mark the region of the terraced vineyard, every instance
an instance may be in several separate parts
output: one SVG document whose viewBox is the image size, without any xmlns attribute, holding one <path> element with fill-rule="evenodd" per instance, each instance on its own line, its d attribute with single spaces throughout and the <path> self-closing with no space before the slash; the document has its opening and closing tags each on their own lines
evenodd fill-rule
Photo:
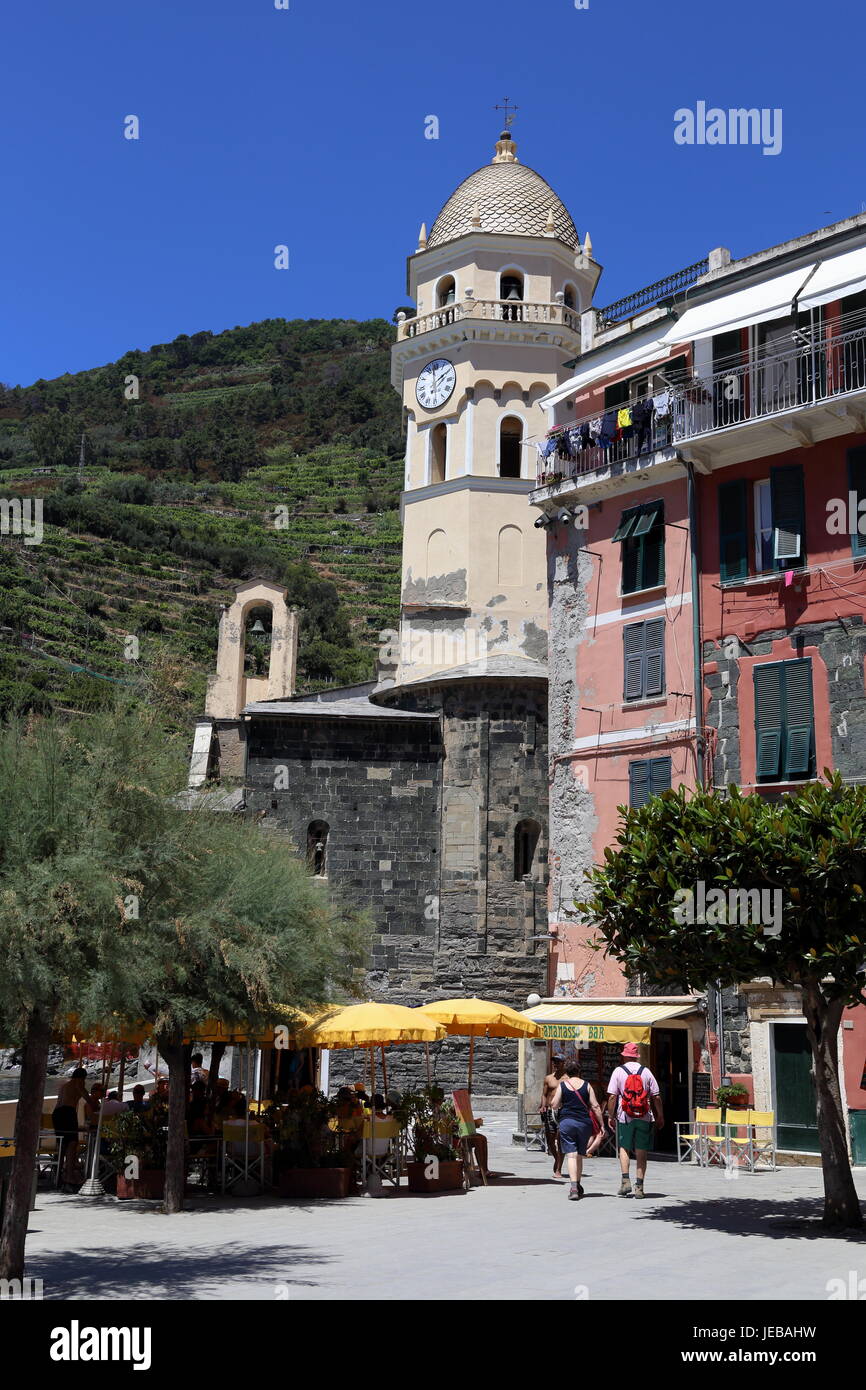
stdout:
<svg viewBox="0 0 866 1390">
<path fill-rule="evenodd" d="M 401 541 L 397 508 L 402 474 L 399 404 L 387 380 L 390 326 L 380 319 L 363 324 L 274 321 L 217 335 L 201 334 L 127 356 L 108 367 L 26 387 L 0 389 L 0 499 L 43 499 L 44 537 L 36 546 L 8 533 L 0 537 L 0 712 L 57 706 L 84 708 L 100 703 L 115 681 L 158 680 L 174 692 L 179 722 L 201 710 L 207 673 L 214 667 L 219 607 L 246 578 L 262 576 L 284 584 L 301 615 L 300 689 L 310 690 L 372 676 L 377 633 L 397 619 Z M 129 636 L 138 640 L 138 660 L 130 660 Z M 126 398 L 132 377 L 138 397 Z"/>
</svg>

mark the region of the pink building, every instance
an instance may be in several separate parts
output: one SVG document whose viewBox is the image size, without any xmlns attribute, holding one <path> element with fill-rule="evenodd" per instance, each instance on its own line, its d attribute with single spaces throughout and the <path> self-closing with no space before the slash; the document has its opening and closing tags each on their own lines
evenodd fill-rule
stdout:
<svg viewBox="0 0 866 1390">
<path fill-rule="evenodd" d="M 592 948 L 592 931 L 576 907 L 585 873 L 615 839 L 622 806 L 637 806 L 669 786 L 731 785 L 779 797 L 831 766 L 852 782 L 866 780 L 866 535 L 856 532 L 857 504 L 866 501 L 866 216 L 735 262 L 721 247 L 704 261 L 624 302 L 583 314 L 581 351 L 572 378 L 545 397 L 552 432 L 539 445 L 538 487 L 532 498 L 548 536 L 551 797 L 550 998 L 540 1012 L 567 1027 L 594 1024 L 600 1044 L 614 1021 L 648 1025 L 645 1059 L 657 1070 L 671 1119 L 680 1119 L 725 1076 L 744 1081 L 756 1106 L 777 1112 L 780 1148 L 799 1156 L 818 1152 L 807 1044 L 799 997 L 762 981 L 720 994 L 710 981 L 702 998 L 665 997 L 643 981 L 626 982 L 617 965 Z M 855 1155 L 866 1162 L 866 1009 L 849 1010 L 842 1029 L 846 1100 Z M 829 521 L 853 494 L 853 532 Z"/>
</svg>

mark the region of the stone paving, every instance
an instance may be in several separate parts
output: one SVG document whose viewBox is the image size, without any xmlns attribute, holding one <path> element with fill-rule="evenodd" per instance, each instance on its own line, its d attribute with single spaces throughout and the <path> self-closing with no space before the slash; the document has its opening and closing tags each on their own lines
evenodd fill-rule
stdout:
<svg viewBox="0 0 866 1390">
<path fill-rule="evenodd" d="M 616 1299 L 628 1294 L 650 1299 L 827 1300 L 829 1280 L 866 1279 L 866 1237 L 826 1237 L 819 1229 L 821 1170 L 803 1167 L 729 1179 L 722 1172 L 658 1161 L 649 1168 L 646 1201 L 617 1198 L 618 1168 L 613 1159 L 592 1159 L 586 1168 L 584 1201 L 567 1202 L 567 1185 L 552 1179 L 550 1159 L 510 1145 L 513 1116 L 491 1114 L 486 1122 L 493 1171 L 508 1174 L 486 1188 L 464 1193 L 415 1196 L 407 1192 L 329 1202 L 196 1198 L 182 1215 L 167 1218 L 156 1205 L 40 1194 L 27 1237 L 28 1274 L 43 1278 L 45 1299 L 265 1300 L 379 1300 Z M 866 1201 L 866 1169 L 857 1170 L 858 1189 Z"/>
</svg>

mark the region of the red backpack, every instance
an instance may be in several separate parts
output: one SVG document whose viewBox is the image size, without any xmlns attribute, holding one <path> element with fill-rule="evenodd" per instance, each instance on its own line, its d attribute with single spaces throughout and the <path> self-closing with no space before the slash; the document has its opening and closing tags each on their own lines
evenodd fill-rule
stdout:
<svg viewBox="0 0 866 1390">
<path fill-rule="evenodd" d="M 626 1081 L 621 1098 L 622 1109 L 629 1119 L 637 1119 L 644 1118 L 650 1111 L 650 1103 L 648 1093 L 642 1081 L 643 1066 L 639 1066 L 637 1073 L 628 1072 Z"/>
</svg>

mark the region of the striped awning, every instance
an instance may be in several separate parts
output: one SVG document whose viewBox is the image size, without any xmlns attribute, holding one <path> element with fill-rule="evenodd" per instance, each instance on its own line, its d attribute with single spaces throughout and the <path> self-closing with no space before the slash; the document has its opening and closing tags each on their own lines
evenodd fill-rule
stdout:
<svg viewBox="0 0 866 1390">
<path fill-rule="evenodd" d="M 636 999 L 633 1003 L 629 1001 L 610 1003 L 576 1000 L 543 1002 L 523 1011 L 526 1016 L 540 1025 L 543 1039 L 576 1042 L 622 1042 L 649 1043 L 651 1027 L 665 1020 L 695 1012 L 698 1001 L 675 1004 Z"/>
</svg>

